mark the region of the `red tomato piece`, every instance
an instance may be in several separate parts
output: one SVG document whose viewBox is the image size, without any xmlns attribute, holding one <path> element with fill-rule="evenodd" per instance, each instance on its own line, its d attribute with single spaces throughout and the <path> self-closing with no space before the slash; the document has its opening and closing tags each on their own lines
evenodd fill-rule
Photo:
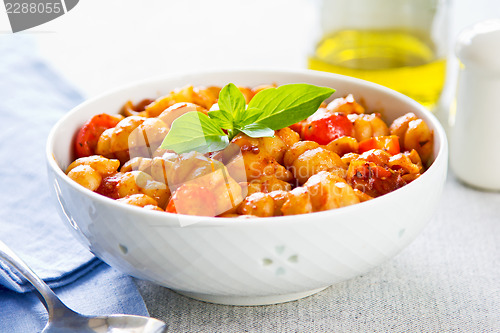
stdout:
<svg viewBox="0 0 500 333">
<path fill-rule="evenodd" d="M 352 187 L 361 191 L 373 197 L 377 197 L 393 191 L 405 185 L 407 183 L 401 178 L 401 173 L 393 171 L 388 168 L 377 165 L 375 163 L 361 160 L 355 160 L 350 163 L 347 175 L 347 181 Z"/>
<path fill-rule="evenodd" d="M 309 141 L 314 141 L 322 145 L 330 143 L 331 141 L 344 136 L 353 136 L 353 124 L 344 113 L 325 113 L 319 118 L 313 116 L 308 120 L 306 125 L 303 127 L 302 138 Z"/>
<path fill-rule="evenodd" d="M 168 204 L 165 211 L 167 212 L 190 215 L 205 216 L 216 216 L 216 198 L 212 191 L 211 191 L 205 187 L 195 184 L 182 184 L 175 192 Z"/>
<path fill-rule="evenodd" d="M 75 150 L 77 158 L 90 156 L 95 154 L 95 149 L 100 136 L 106 129 L 112 128 L 116 126 L 121 119 L 118 117 L 109 115 L 104 113 L 95 116 L 82 126 L 78 132 L 76 137 L 75 146 Z"/>
<path fill-rule="evenodd" d="M 373 137 L 363 141 L 359 143 L 359 152 L 360 154 L 373 149 L 381 149 L 388 152 L 392 155 L 400 154 L 400 149 L 399 140 L 398 136 L 392 135 L 390 136 L 383 136 Z"/>
</svg>

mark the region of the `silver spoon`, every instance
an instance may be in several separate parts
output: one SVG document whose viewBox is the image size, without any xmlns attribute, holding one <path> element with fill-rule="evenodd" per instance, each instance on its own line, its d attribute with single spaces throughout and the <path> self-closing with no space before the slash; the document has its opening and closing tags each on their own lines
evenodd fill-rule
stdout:
<svg viewBox="0 0 500 333">
<path fill-rule="evenodd" d="M 63 333 L 67 332 L 76 333 L 109 332 L 117 333 L 121 332 L 140 333 L 159 333 L 166 332 L 167 326 L 165 323 L 159 320 L 147 317 L 128 315 L 92 316 L 86 316 L 78 313 L 68 308 L 44 282 L 12 251 L 0 240 L 0 258 L 14 267 L 35 287 L 38 296 L 47 310 L 49 315 L 49 321 L 41 333 Z"/>
</svg>

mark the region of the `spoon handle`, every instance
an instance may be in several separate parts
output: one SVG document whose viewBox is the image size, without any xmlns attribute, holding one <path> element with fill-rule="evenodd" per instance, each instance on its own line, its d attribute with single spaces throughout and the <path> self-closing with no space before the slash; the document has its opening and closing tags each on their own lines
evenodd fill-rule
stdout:
<svg viewBox="0 0 500 333">
<path fill-rule="evenodd" d="M 36 290 L 38 296 L 49 313 L 49 318 L 53 317 L 53 315 L 61 310 L 66 310 L 70 311 L 50 288 L 8 247 L 5 243 L 0 240 L 0 259 L 6 262 L 12 266 L 30 282 Z"/>
</svg>

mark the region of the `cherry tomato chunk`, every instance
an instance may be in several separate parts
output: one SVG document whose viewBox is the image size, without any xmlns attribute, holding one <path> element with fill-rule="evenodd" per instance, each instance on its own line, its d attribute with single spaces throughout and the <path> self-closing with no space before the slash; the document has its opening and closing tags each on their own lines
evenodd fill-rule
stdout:
<svg viewBox="0 0 500 333">
<path fill-rule="evenodd" d="M 392 155 L 400 154 L 400 149 L 399 140 L 398 136 L 391 135 L 389 136 L 383 136 L 373 137 L 360 142 L 359 145 L 359 152 L 360 154 L 373 149 L 381 149 L 387 152 Z"/>
<path fill-rule="evenodd" d="M 302 137 L 304 140 L 313 141 L 323 145 L 327 144 L 336 139 L 345 136 L 353 136 L 353 124 L 344 113 L 324 113 L 321 117 L 315 117 L 314 115 L 307 120 L 307 124 L 303 125 Z"/>
<path fill-rule="evenodd" d="M 114 116 L 102 113 L 104 114 L 99 114 L 90 119 L 90 120 L 81 127 L 77 134 L 75 144 L 75 151 L 77 158 L 90 156 L 95 154 L 95 151 L 100 135 L 107 129 L 115 127 L 122 118 Z"/>
<path fill-rule="evenodd" d="M 350 163 L 347 175 L 347 181 L 352 187 L 361 191 L 373 197 L 377 197 L 393 191 L 405 185 L 406 183 L 398 172 L 394 172 L 387 167 L 380 166 L 372 162 L 357 160 Z"/>
<path fill-rule="evenodd" d="M 182 184 L 175 192 L 168 204 L 165 211 L 167 212 L 190 215 L 205 216 L 216 216 L 216 198 L 212 191 L 211 191 L 205 187 L 195 184 Z"/>
</svg>

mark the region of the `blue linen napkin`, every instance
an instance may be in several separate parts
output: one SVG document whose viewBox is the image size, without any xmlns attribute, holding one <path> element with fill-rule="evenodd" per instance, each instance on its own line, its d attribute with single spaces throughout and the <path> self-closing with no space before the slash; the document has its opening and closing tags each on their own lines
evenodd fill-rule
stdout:
<svg viewBox="0 0 500 333">
<path fill-rule="evenodd" d="M 60 287 L 56 292 L 66 296 L 67 303 L 78 311 L 90 313 L 127 313 L 147 315 L 145 305 L 131 278 L 119 273 L 96 258 L 75 240 L 57 214 L 54 200 L 50 195 L 46 173 L 45 142 L 51 127 L 66 112 L 82 101 L 82 96 L 57 75 L 37 56 L 34 41 L 27 36 L 19 35 L 5 35 L 0 38 L 0 238 L 10 247 L 43 279 L 53 288 Z M 30 332 L 42 329 L 47 315 L 33 293 L 26 293 L 33 289 L 15 270 L 0 262 L 0 332 Z"/>
</svg>

